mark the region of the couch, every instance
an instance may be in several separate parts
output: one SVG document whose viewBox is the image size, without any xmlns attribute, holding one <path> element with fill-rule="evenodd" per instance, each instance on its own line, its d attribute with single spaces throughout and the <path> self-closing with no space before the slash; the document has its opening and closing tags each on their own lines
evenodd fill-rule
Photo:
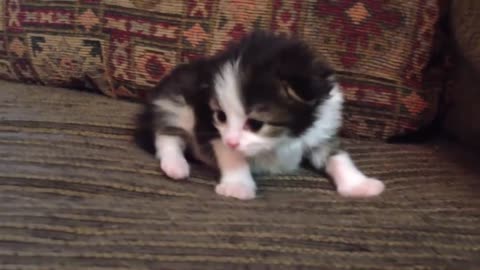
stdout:
<svg viewBox="0 0 480 270">
<path fill-rule="evenodd" d="M 295 24 L 302 25 L 302 32 L 340 71 L 347 97 L 346 121 L 343 142 L 358 166 L 367 174 L 383 180 L 388 188 L 380 197 L 365 200 L 341 198 L 325 175 L 307 168 L 290 175 L 265 176 L 258 179 L 259 195 L 254 201 L 241 201 L 220 197 L 214 193 L 215 173 L 196 164 L 188 181 L 173 181 L 165 178 L 155 158 L 140 150 L 133 142 L 134 119 L 141 106 L 139 102 L 155 81 L 161 79 L 162 69 L 181 61 L 188 61 L 192 54 L 222 48 L 226 38 L 214 36 L 210 44 L 199 28 L 231 26 L 236 36 L 242 28 L 222 19 L 225 1 L 203 1 L 200 7 L 196 1 L 26 1 L 7 0 L 0 5 L 3 14 L 0 74 L 5 81 L 0 82 L 0 269 L 311 269 L 480 269 L 480 172 L 475 138 L 478 134 L 478 99 L 478 29 L 480 6 L 478 1 L 441 1 L 424 15 L 431 19 L 434 32 L 422 31 L 424 55 L 400 53 L 390 60 L 384 50 L 382 62 L 371 62 L 360 57 L 382 52 L 389 40 L 382 36 L 372 52 L 364 48 L 360 34 L 357 44 L 346 43 L 347 50 L 334 55 L 327 54 L 336 42 L 315 39 L 313 20 L 302 15 L 291 26 L 286 19 L 268 24 L 254 17 L 253 23 L 265 28 L 295 32 Z M 191 41 L 177 40 L 183 53 L 169 57 L 167 41 L 153 41 L 138 35 L 134 38 L 139 50 L 122 43 L 132 37 L 115 30 L 102 31 L 112 14 L 111 25 L 117 26 L 129 16 L 143 16 L 146 11 L 193 31 Z M 329 1 L 303 1 L 335 15 L 328 23 L 335 22 L 346 10 L 356 26 L 372 14 L 390 14 L 379 19 L 394 23 L 393 17 L 404 18 L 437 1 L 404 1 L 405 13 L 375 11 L 384 1 L 339 1 L 339 6 Z M 272 10 L 270 18 L 279 10 L 307 10 L 299 1 L 261 1 L 252 6 L 242 0 L 242 9 L 232 15 L 235 20 L 246 20 L 257 11 Z M 148 72 L 134 65 L 123 66 L 126 58 L 141 61 L 134 53 L 163 56 L 162 64 L 148 63 Z M 56 47 L 54 40 L 62 35 L 75 37 Z M 394 97 L 408 97 L 401 106 L 389 106 Z M 390 24 L 378 30 L 374 24 L 366 24 L 367 30 L 378 31 L 393 28 Z M 118 57 L 101 50 L 125 48 Z M 212 21 L 199 18 L 205 12 L 215 17 Z M 72 29 L 61 23 L 70 19 L 76 23 Z M 67 42 L 90 46 L 88 52 Z M 137 19 L 141 31 L 149 21 Z M 375 65 L 383 67 L 379 73 L 369 73 Z M 402 143 L 388 143 L 386 139 L 402 138 Z M 181 10 L 182 17 L 176 21 L 174 10 Z M 392 67 L 403 61 L 401 72 Z M 108 46 L 95 47 L 107 38 Z M 408 63 L 412 57 L 416 59 L 413 67 Z M 191 49 L 193 43 L 205 47 Z M 374 96 L 380 92 L 396 94 Z M 82 55 L 95 55 L 86 60 Z M 368 66 L 355 65 L 358 61 Z"/>
</svg>

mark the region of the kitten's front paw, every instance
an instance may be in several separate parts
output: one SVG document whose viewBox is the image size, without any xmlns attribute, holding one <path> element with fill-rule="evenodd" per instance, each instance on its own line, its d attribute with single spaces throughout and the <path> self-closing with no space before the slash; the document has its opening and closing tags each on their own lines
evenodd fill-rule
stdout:
<svg viewBox="0 0 480 270">
<path fill-rule="evenodd" d="M 223 196 L 236 198 L 242 200 L 249 200 L 255 198 L 256 190 L 256 186 L 254 180 L 236 181 L 231 181 L 222 179 L 221 183 L 217 185 L 215 189 L 216 193 Z"/>
<path fill-rule="evenodd" d="M 173 179 L 179 180 L 180 179 L 184 179 L 188 177 L 190 172 L 190 168 L 188 163 L 184 157 L 182 156 L 174 157 L 176 156 L 169 156 L 171 157 L 162 158 L 161 161 L 161 168 L 164 173 L 169 177 Z"/>
<path fill-rule="evenodd" d="M 338 193 L 343 196 L 348 197 L 364 198 L 376 196 L 380 194 L 384 191 L 385 187 L 384 183 L 379 180 L 372 178 L 365 178 L 364 180 L 360 181 L 353 185 L 345 185 L 338 188 Z"/>
</svg>

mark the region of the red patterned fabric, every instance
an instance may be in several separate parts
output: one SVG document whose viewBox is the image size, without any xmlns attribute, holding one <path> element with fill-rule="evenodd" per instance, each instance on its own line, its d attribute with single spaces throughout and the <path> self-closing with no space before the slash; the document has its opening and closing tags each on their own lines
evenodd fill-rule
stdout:
<svg viewBox="0 0 480 270">
<path fill-rule="evenodd" d="M 223 49 L 228 42 L 239 39 L 255 27 L 302 38 L 337 69 L 347 97 L 344 134 L 351 137 L 384 138 L 415 130 L 430 120 L 435 112 L 436 92 L 422 88 L 424 68 L 429 58 L 438 9 L 436 0 L 389 1 L 377 0 L 319 0 L 315 1 L 295 0 L 185 0 L 181 1 L 165 0 L 5 0 L 0 3 L 1 20 L 0 25 L 0 78 L 52 85 L 97 89 L 110 96 L 140 99 L 170 70 L 178 64 L 205 55 L 211 55 Z"/>
</svg>

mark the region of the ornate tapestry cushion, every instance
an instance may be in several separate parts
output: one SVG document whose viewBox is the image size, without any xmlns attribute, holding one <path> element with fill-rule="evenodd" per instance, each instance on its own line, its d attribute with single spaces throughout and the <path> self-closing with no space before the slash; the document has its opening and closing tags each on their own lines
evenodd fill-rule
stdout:
<svg viewBox="0 0 480 270">
<path fill-rule="evenodd" d="M 308 42 L 337 69 L 347 97 L 344 135 L 369 138 L 385 138 L 415 130 L 433 117 L 436 92 L 422 88 L 422 72 L 428 60 L 432 42 L 433 31 L 438 15 L 437 0 L 388 1 L 378 0 L 307 1 L 301 0 L 273 0 L 267 1 L 245 0 L 78 0 L 74 1 L 54 0 L 7 0 L 0 3 L 1 24 L 0 76 L 6 79 L 51 85 L 97 89 L 110 96 L 140 99 L 175 65 L 205 55 L 211 55 L 222 49 L 229 41 L 238 39 L 254 28 L 261 28 L 300 37 Z"/>
</svg>

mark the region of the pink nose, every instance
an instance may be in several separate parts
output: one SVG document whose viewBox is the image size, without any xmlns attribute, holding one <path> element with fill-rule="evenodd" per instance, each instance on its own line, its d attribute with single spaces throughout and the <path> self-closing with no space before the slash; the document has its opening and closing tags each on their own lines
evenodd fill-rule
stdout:
<svg viewBox="0 0 480 270">
<path fill-rule="evenodd" d="M 239 146 L 239 142 L 236 140 L 227 140 L 226 143 L 230 148 L 235 149 Z"/>
</svg>

